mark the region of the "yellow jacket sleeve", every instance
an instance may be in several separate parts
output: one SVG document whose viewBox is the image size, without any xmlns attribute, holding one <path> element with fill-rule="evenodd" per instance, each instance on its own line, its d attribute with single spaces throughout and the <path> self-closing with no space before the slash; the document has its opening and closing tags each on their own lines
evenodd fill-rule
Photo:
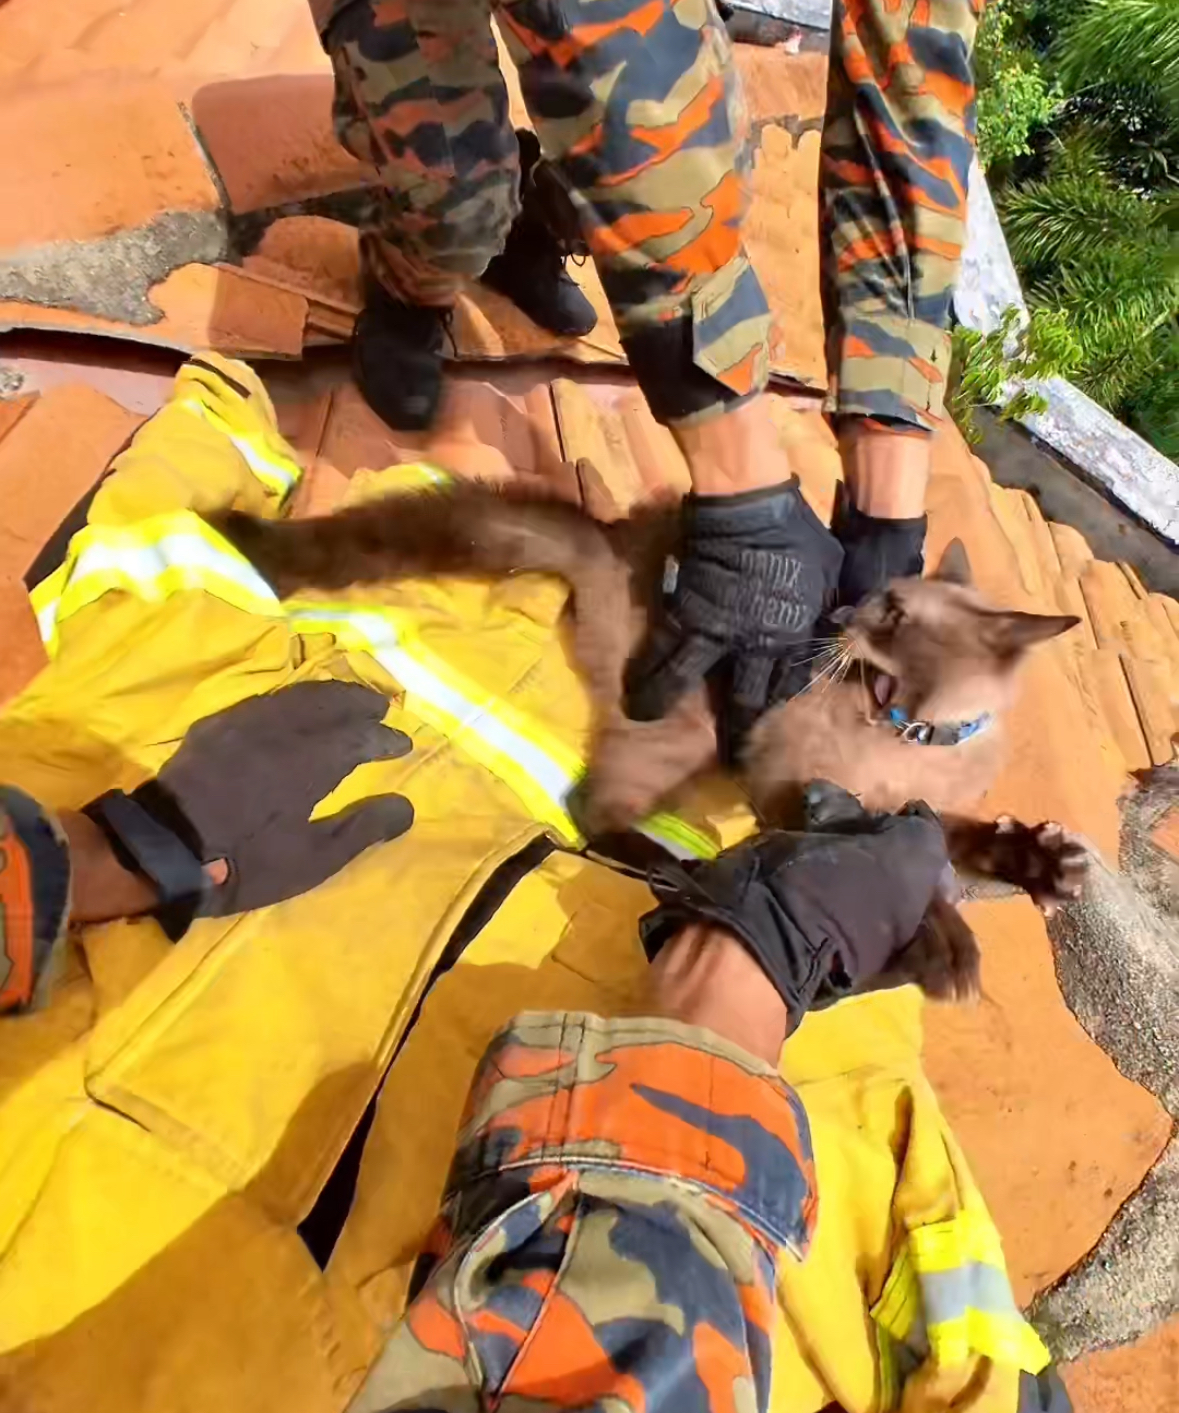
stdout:
<svg viewBox="0 0 1179 1413">
<path fill-rule="evenodd" d="M 279 515 L 300 478 L 301 468 L 278 431 L 274 406 L 260 379 L 246 364 L 205 352 L 181 367 L 168 403 L 137 432 L 126 449 L 116 457 L 91 506 L 87 522 L 93 526 L 126 526 L 161 513 L 190 509 L 199 513 L 232 506 L 261 516 Z"/>
</svg>

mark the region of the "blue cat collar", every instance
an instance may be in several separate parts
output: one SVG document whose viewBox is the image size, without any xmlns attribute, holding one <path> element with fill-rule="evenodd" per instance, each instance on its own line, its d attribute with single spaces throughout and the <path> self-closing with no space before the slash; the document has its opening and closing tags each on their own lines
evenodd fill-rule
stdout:
<svg viewBox="0 0 1179 1413">
<path fill-rule="evenodd" d="M 982 733 L 993 724 L 994 718 L 990 713 L 985 713 L 972 720 L 958 723 L 938 724 L 926 721 L 910 719 L 902 708 L 894 706 L 888 709 L 888 721 L 896 729 L 902 740 L 909 744 L 947 746 L 958 745 Z"/>
</svg>

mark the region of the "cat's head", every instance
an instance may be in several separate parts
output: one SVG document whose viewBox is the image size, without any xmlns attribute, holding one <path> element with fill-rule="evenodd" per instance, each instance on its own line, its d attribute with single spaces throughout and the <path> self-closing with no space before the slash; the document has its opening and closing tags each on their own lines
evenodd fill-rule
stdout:
<svg viewBox="0 0 1179 1413">
<path fill-rule="evenodd" d="M 898 707 L 910 721 L 961 722 L 1004 710 L 1010 704 L 1016 671 L 1029 649 L 1074 627 L 1080 620 L 1068 615 L 1043 615 L 993 608 L 973 586 L 965 547 L 956 540 L 949 545 L 931 577 L 895 580 L 865 601 L 848 618 L 845 631 L 854 654 L 875 670 L 868 680 L 879 710 Z"/>
</svg>

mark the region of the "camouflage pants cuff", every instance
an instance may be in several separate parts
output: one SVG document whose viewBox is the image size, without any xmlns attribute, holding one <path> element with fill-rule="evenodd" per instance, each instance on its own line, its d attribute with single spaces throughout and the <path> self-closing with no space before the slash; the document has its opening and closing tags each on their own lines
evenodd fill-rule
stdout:
<svg viewBox="0 0 1179 1413">
<path fill-rule="evenodd" d="M 932 432 L 942 420 L 950 362 L 950 335 L 944 327 L 890 313 L 870 313 L 858 308 L 854 313 L 846 311 L 832 332 L 828 361 L 833 377 L 824 410 L 834 414 L 868 416 L 909 424 Z"/>
<path fill-rule="evenodd" d="M 809 1241 L 817 1210 L 810 1128 L 801 1101 L 770 1066 L 716 1034 L 662 1017 L 604 1018 L 579 1011 L 519 1015 L 490 1045 L 473 1084 L 447 1189 L 456 1194 L 500 1175 L 504 1169 L 593 1170 L 601 1174 L 641 1174 L 721 1199 L 771 1245 L 802 1253 Z M 503 1138 L 509 1128 L 513 1134 L 509 1152 Z"/>
</svg>

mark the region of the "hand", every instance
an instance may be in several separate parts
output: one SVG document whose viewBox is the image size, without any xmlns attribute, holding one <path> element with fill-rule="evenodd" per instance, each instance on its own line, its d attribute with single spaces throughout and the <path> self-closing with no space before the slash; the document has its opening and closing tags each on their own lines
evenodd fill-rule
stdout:
<svg viewBox="0 0 1179 1413">
<path fill-rule="evenodd" d="M 789 694 L 792 661 L 811 637 L 815 621 L 834 595 L 841 559 L 840 547 L 806 504 L 796 478 L 778 486 L 726 496 L 688 496 L 683 508 L 683 536 L 677 580 L 662 619 L 656 622 L 627 673 L 627 712 L 636 720 L 652 720 L 665 715 L 683 695 L 710 676 L 720 691 L 721 738 L 726 757 L 731 759 L 744 735 L 768 706 Z"/>
<path fill-rule="evenodd" d="M 651 886 L 661 905 L 641 920 L 641 935 L 650 957 L 689 923 L 709 923 L 735 936 L 755 958 L 779 992 L 794 1027 L 824 989 L 844 988 L 884 970 L 893 954 L 911 940 L 949 865 L 941 826 L 925 805 L 910 805 L 896 815 L 867 813 L 851 795 L 823 781 L 808 786 L 806 827 L 800 832 L 770 831 L 738 845 L 715 860 L 688 867 L 668 866 L 652 875 Z"/>
<path fill-rule="evenodd" d="M 364 801 L 338 814 L 310 823 L 312 809 L 361 763 L 404 756 L 412 748 L 408 736 L 381 724 L 389 702 L 379 693 L 358 684 L 329 681 L 302 683 L 247 700 L 196 723 L 156 778 L 110 806 L 105 796 L 87 809 L 157 882 L 164 874 L 151 866 L 159 859 L 181 883 L 180 918 L 160 916 L 171 936 L 179 936 L 194 915 L 221 916 L 265 906 L 305 892 L 329 878 L 371 845 L 398 837 L 410 827 L 414 813 L 408 800 L 395 793 Z M 207 871 L 221 859 L 228 868 Z"/>
</svg>

